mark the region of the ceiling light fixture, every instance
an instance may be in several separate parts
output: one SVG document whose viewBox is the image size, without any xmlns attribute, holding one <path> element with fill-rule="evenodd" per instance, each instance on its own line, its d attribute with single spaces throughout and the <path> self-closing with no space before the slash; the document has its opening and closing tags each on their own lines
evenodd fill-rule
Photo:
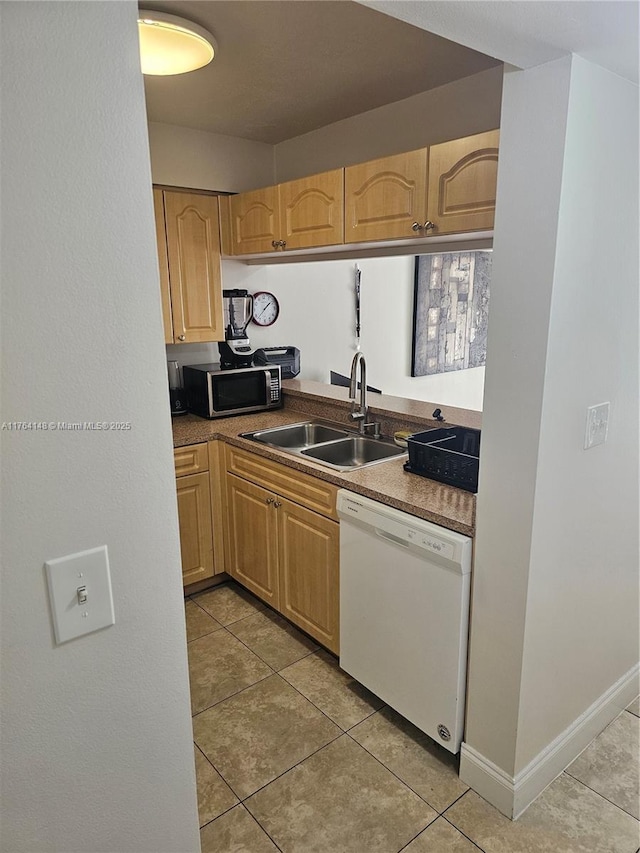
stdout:
<svg viewBox="0 0 640 853">
<path fill-rule="evenodd" d="M 203 67 L 212 61 L 217 50 L 217 44 L 212 34 L 203 28 L 183 18 L 165 13 L 141 9 L 139 13 L 138 24 L 142 72 L 146 75 L 162 76 L 182 74 Z"/>
</svg>

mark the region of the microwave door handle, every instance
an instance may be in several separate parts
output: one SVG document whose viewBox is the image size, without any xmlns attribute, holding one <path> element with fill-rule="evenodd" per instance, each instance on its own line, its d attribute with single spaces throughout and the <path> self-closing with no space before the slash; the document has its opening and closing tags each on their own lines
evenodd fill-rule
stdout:
<svg viewBox="0 0 640 853">
<path fill-rule="evenodd" d="M 208 416 L 211 417 L 213 416 L 214 412 L 213 378 L 211 373 L 207 373 L 208 407 Z"/>
</svg>

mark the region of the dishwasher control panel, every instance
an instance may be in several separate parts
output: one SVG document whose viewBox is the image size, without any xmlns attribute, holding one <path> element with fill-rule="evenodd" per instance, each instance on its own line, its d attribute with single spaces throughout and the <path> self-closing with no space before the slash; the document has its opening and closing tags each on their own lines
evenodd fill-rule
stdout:
<svg viewBox="0 0 640 853">
<path fill-rule="evenodd" d="M 470 571 L 471 541 L 469 537 L 439 526 L 386 505 L 341 489 L 338 493 L 337 506 L 338 514 L 342 517 L 374 529 L 377 536 L 407 547 L 424 550 L 450 564 L 459 564 L 459 571 L 466 573 Z"/>
</svg>

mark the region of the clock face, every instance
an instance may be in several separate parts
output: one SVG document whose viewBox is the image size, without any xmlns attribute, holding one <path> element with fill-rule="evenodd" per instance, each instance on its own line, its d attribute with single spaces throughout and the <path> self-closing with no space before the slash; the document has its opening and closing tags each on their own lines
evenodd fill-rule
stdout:
<svg viewBox="0 0 640 853">
<path fill-rule="evenodd" d="M 277 318 L 279 313 L 279 306 L 277 298 L 272 293 L 266 292 L 258 292 L 253 295 L 253 322 L 261 326 L 269 326 L 273 324 Z"/>
</svg>

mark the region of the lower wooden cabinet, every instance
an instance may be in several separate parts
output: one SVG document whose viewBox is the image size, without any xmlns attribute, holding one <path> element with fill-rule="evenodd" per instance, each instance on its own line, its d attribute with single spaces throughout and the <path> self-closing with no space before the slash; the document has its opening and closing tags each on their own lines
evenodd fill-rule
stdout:
<svg viewBox="0 0 640 853">
<path fill-rule="evenodd" d="M 255 455 L 227 446 L 225 450 L 227 463 L 225 546 L 227 571 L 251 591 L 336 654 L 339 653 L 339 525 L 336 520 L 335 503 L 336 487 Z M 238 475 L 238 471 L 251 474 L 250 481 Z"/>
<path fill-rule="evenodd" d="M 184 586 L 213 576 L 213 558 L 211 504 L 208 472 L 180 476 L 176 478 L 183 580 Z"/>
<path fill-rule="evenodd" d="M 227 553 L 227 571 L 251 591 L 275 608 L 279 610 L 277 523 L 274 506 L 277 497 L 261 487 L 228 473 L 227 478 L 228 548 Z"/>
<path fill-rule="evenodd" d="M 283 499 L 277 508 L 278 528 L 279 609 L 282 614 L 335 653 L 339 653 L 339 524 L 292 502 Z"/>
<path fill-rule="evenodd" d="M 174 456 L 183 581 L 184 586 L 208 579 L 224 570 L 222 521 L 223 517 L 220 455 L 222 451 L 222 443 L 217 441 L 174 448 Z"/>
</svg>

